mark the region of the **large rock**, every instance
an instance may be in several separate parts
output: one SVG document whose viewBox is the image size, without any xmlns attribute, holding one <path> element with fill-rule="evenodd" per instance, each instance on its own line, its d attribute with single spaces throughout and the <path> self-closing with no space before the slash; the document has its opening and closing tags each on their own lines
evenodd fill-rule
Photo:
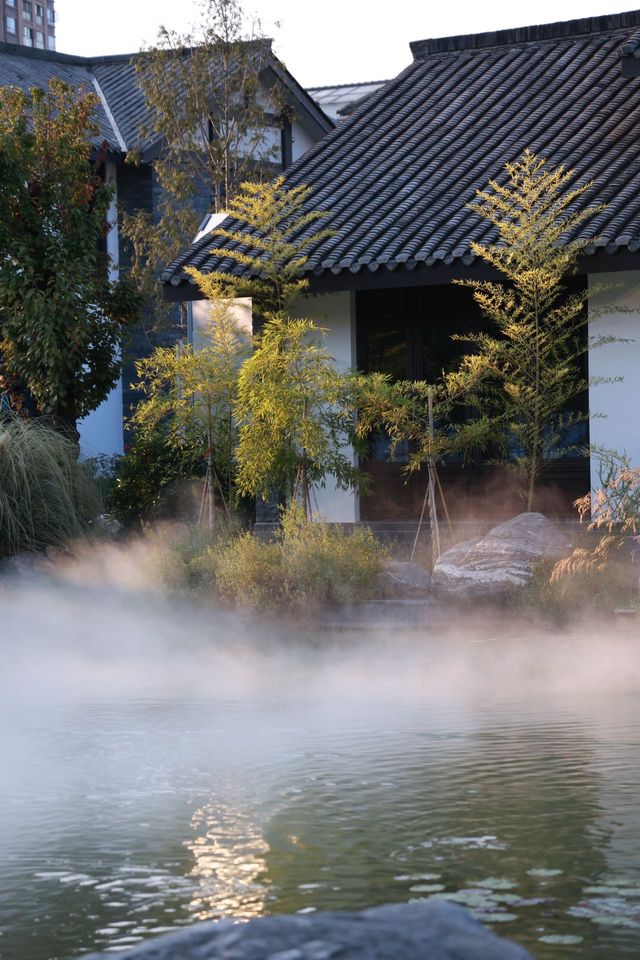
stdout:
<svg viewBox="0 0 640 960">
<path fill-rule="evenodd" d="M 431 592 L 433 585 L 431 575 L 421 566 L 412 562 L 386 561 L 382 570 L 378 577 L 378 586 L 383 596 L 401 599 L 424 598 Z"/>
<path fill-rule="evenodd" d="M 434 568 L 434 581 L 439 591 L 449 594 L 471 598 L 494 598 L 517 592 L 529 582 L 537 564 L 544 560 L 557 559 L 567 554 L 571 548 L 571 544 L 562 532 L 540 513 L 523 513 L 493 528 L 483 537 L 458 543 L 439 558 Z"/>
<path fill-rule="evenodd" d="M 226 920 L 215 923 L 202 923 L 176 933 L 155 939 L 118 953 L 119 960 L 333 960 L 467 960 L 532 960 L 531 955 L 521 947 L 500 939 L 486 929 L 466 910 L 450 902 L 433 900 L 380 907 L 356 913 L 338 912 L 260 918 L 239 924 Z"/>
</svg>

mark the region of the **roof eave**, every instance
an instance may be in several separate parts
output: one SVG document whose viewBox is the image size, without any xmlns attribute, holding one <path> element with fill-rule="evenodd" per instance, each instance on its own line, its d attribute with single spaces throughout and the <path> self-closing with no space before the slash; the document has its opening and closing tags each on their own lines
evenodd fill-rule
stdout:
<svg viewBox="0 0 640 960">
<path fill-rule="evenodd" d="M 275 79 L 281 83 L 288 95 L 289 104 L 296 107 L 296 114 L 305 118 L 310 126 L 310 132 L 315 136 L 320 138 L 334 129 L 337 124 L 321 109 L 317 103 L 276 57 L 272 55 L 265 67 L 263 73 L 271 73 Z"/>
<path fill-rule="evenodd" d="M 458 279 L 500 279 L 499 273 L 484 261 L 476 258 L 470 262 L 457 257 L 452 263 L 444 261 L 431 265 L 424 263 L 378 265 L 378 269 L 373 270 L 364 265 L 358 270 L 344 268 L 335 273 L 330 268 L 319 273 L 310 272 L 306 276 L 309 282 L 309 293 L 314 294 L 355 290 L 444 285 Z M 601 247 L 583 256 L 578 269 L 579 274 L 640 270 L 640 250 L 621 247 L 614 249 Z M 167 302 L 182 302 L 206 299 L 191 279 L 183 274 L 179 277 L 173 277 L 162 282 L 162 297 Z"/>
</svg>

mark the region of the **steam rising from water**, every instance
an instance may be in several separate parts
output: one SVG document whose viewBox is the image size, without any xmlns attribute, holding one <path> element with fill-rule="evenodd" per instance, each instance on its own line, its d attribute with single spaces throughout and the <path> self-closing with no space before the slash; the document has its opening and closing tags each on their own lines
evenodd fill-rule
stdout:
<svg viewBox="0 0 640 960">
<path fill-rule="evenodd" d="M 426 703 L 477 695 L 518 700 L 533 691 L 549 696 L 595 694 L 638 687 L 640 656 L 636 621 L 577 622 L 562 631 L 518 620 L 507 610 L 494 613 L 452 607 L 447 624 L 417 631 L 383 628 L 365 632 L 325 631 L 227 611 L 186 598 L 171 597 L 159 587 L 152 546 L 142 540 L 126 546 L 111 544 L 83 551 L 73 560 L 43 566 L 39 572 L 0 580 L 0 615 L 3 626 L 5 667 L 0 678 L 0 690 L 9 700 L 88 696 L 142 696 L 270 691 L 279 697 L 317 702 L 413 699 Z"/>
</svg>

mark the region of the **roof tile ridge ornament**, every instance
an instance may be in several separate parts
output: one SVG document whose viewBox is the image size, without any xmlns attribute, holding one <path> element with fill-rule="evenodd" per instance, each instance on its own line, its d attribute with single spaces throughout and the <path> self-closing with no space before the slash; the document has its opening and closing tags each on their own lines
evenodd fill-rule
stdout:
<svg viewBox="0 0 640 960">
<path fill-rule="evenodd" d="M 640 28 L 632 34 L 628 38 L 624 45 L 621 47 L 620 54 L 621 58 L 630 57 L 640 57 Z"/>
<path fill-rule="evenodd" d="M 473 51 L 567 38 L 567 39 L 625 30 L 631 31 L 640 29 L 640 10 L 636 9 L 622 13 L 597 16 L 557 22 L 519 27 L 481 33 L 432 38 L 410 42 L 410 48 L 415 60 L 424 60 L 434 55 L 469 51 Z M 636 39 L 640 44 L 640 36 Z"/>
</svg>

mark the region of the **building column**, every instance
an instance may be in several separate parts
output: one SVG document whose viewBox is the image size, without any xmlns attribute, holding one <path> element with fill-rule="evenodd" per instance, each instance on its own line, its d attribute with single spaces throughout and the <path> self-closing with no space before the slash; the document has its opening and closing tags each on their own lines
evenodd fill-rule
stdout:
<svg viewBox="0 0 640 960">
<path fill-rule="evenodd" d="M 589 378 L 622 378 L 621 382 L 603 383 L 589 389 L 590 423 L 590 445 L 629 455 L 633 467 L 640 467 L 640 336 L 640 270 L 603 274 L 589 275 L 589 287 L 601 284 L 611 285 L 609 290 L 595 296 L 590 306 L 589 337 L 612 336 L 627 341 L 589 348 Z M 591 489 L 600 488 L 599 464 L 597 456 L 591 456 Z M 617 304 L 627 312 L 608 312 L 600 316 L 595 315 L 600 304 Z"/>
</svg>

